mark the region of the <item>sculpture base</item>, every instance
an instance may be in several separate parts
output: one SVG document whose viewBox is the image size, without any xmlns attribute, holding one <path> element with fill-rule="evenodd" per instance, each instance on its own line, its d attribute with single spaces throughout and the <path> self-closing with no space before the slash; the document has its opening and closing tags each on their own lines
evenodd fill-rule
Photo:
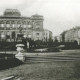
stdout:
<svg viewBox="0 0 80 80">
<path fill-rule="evenodd" d="M 19 60 L 23 62 L 25 62 L 25 57 L 24 53 L 19 52 L 19 53 L 14 56 Z"/>
</svg>

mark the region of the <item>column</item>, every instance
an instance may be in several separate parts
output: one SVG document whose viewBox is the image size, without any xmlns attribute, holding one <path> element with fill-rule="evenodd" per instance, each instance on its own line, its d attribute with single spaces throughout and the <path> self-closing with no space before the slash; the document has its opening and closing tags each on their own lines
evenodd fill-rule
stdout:
<svg viewBox="0 0 80 80">
<path fill-rule="evenodd" d="M 10 40 L 11 42 L 12 34 L 12 30 L 11 32 L 12 28 L 12 25 L 10 20 Z"/>
<path fill-rule="evenodd" d="M 17 31 L 17 19 L 15 22 L 16 29 Z"/>
<path fill-rule="evenodd" d="M 4 28 L 6 31 L 7 26 L 6 28 L 6 23 L 7 21 L 5 19 L 4 24 Z"/>
<path fill-rule="evenodd" d="M 18 21 L 16 19 L 15 23 L 16 31 L 16 36 L 15 40 L 17 40 L 17 36 L 18 28 L 17 29 L 18 25 Z"/>
</svg>

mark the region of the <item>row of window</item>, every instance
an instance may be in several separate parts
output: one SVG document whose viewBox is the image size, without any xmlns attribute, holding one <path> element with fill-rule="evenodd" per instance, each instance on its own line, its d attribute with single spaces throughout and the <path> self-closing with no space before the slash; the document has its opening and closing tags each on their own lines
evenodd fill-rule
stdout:
<svg viewBox="0 0 80 80">
<path fill-rule="evenodd" d="M 19 22 L 13 21 L 10 22 L 10 21 L 3 22 L 5 21 L 0 21 L 0 24 L 19 24 L 28 25 L 32 25 L 32 24 L 36 25 L 40 25 L 42 23 L 40 22 L 29 22 L 31 21 L 25 22 L 27 21 L 22 22 L 18 21 Z"/>
<path fill-rule="evenodd" d="M 12 25 L 8 24 L 4 25 L 6 24 L 0 24 L 0 27 L 4 28 L 5 26 L 9 28 L 12 27 L 13 27 L 13 28 L 17 26 L 19 28 L 21 25 L 19 24 L 15 25 L 17 24 L 10 24 Z M 22 25 L 24 28 L 28 28 L 26 27 L 30 28 L 33 26 L 31 25 Z"/>
<path fill-rule="evenodd" d="M 12 23 L 10 24 L 14 24 L 16 22 L 18 24 L 22 24 L 20 23 L 25 24 L 31 24 L 31 22 L 29 21 L 25 22 L 27 21 L 5 21 L 7 22 L 3 21 L 0 21 L 0 24 L 6 23 L 7 24 Z"/>
<path fill-rule="evenodd" d="M 4 27 L 11 28 L 16 28 L 17 26 L 17 28 L 21 27 L 26 28 L 32 28 L 34 26 L 30 25 L 22 25 L 22 26 L 19 24 L 15 25 L 17 24 L 10 24 L 12 25 L 8 24 L 4 25 L 6 24 L 0 24 L 0 28 L 6 28 Z M 40 27 L 39 26 L 35 26 L 35 29 L 40 29 Z"/>
</svg>

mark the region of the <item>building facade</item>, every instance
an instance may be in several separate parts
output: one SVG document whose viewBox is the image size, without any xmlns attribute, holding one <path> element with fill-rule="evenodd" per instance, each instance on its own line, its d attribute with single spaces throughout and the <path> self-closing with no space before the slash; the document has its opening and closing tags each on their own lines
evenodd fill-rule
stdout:
<svg viewBox="0 0 80 80">
<path fill-rule="evenodd" d="M 43 33 L 44 38 L 43 39 L 44 42 L 48 42 L 52 40 L 52 32 L 46 29 L 45 29 Z"/>
<path fill-rule="evenodd" d="M 60 36 L 60 42 L 65 42 L 65 35 L 67 31 L 62 32 L 59 36 Z"/>
<path fill-rule="evenodd" d="M 80 44 L 80 27 L 76 27 L 74 28 L 73 28 L 62 33 L 61 36 L 61 41 L 68 42 L 77 42 L 79 46 Z"/>
<path fill-rule="evenodd" d="M 44 36 L 42 35 L 44 35 L 44 31 L 45 31 L 43 27 L 43 20 L 44 22 L 43 16 L 39 15 L 35 14 L 37 15 L 33 15 L 30 17 L 26 17 L 22 16 L 20 12 L 18 11 L 20 10 L 14 9 L 6 9 L 3 14 L 4 15 L 0 16 L 0 41 L 4 40 L 9 41 L 16 41 L 21 39 L 21 36 L 25 37 L 30 38 L 35 41 L 36 40 L 44 40 Z"/>
</svg>

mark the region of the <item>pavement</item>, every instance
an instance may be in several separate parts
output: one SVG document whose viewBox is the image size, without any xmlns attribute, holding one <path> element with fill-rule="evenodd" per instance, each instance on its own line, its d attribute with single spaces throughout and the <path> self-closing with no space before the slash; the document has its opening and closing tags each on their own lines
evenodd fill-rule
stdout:
<svg viewBox="0 0 80 80">
<path fill-rule="evenodd" d="M 47 62 L 60 61 L 77 61 L 75 60 L 80 61 L 80 50 L 78 49 L 76 50 L 63 50 L 59 52 L 43 52 L 39 53 L 41 52 L 37 53 L 33 53 L 25 52 L 24 53 L 26 57 L 26 62 Z M 1 51 L 0 53 L 13 54 L 17 54 L 17 51 L 8 51 L 4 52 L 6 51 Z"/>
<path fill-rule="evenodd" d="M 47 62 L 60 61 L 80 61 L 80 50 L 62 50 L 61 52 L 57 52 L 43 53 L 25 53 L 26 57 L 26 62 Z"/>
</svg>

